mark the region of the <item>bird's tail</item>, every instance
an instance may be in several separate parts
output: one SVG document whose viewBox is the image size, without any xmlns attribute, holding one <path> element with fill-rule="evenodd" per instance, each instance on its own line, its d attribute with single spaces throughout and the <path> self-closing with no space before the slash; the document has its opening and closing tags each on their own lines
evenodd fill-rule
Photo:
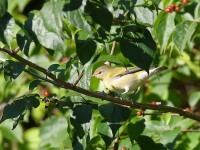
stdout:
<svg viewBox="0 0 200 150">
<path fill-rule="evenodd" d="M 168 69 L 168 67 L 164 66 L 160 66 L 162 67 L 158 67 L 156 68 L 150 69 L 149 74 L 150 76 L 158 72 L 163 71 Z"/>
</svg>

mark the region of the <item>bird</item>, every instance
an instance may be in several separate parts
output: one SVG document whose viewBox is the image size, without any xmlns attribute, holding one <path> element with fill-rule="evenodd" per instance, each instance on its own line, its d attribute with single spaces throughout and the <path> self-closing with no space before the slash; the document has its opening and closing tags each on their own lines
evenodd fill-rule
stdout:
<svg viewBox="0 0 200 150">
<path fill-rule="evenodd" d="M 166 66 L 157 67 L 149 69 L 149 72 L 145 72 L 147 71 L 140 69 L 142 68 L 128 67 L 114 67 L 106 65 L 104 65 L 97 68 L 92 75 L 92 76 L 102 80 L 106 88 L 110 91 L 121 94 L 129 93 L 133 93 L 137 91 L 138 87 L 139 87 L 147 80 L 153 75 L 161 71 L 168 69 Z"/>
</svg>

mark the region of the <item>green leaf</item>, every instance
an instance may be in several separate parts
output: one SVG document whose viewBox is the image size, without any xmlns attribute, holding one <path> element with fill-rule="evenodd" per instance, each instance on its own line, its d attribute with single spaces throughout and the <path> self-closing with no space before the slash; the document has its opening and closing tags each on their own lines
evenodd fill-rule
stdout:
<svg viewBox="0 0 200 150">
<path fill-rule="evenodd" d="M 3 70 L 4 69 L 3 62 L 0 62 L 0 75 Z"/>
<path fill-rule="evenodd" d="M 105 119 L 110 122 L 114 123 L 121 122 L 127 120 L 127 118 L 128 118 L 130 114 L 130 110 L 121 106 L 116 105 L 111 103 L 107 104 L 104 104 L 99 106 L 99 111 L 100 113 L 104 118 Z"/>
<path fill-rule="evenodd" d="M 194 18 L 197 20 L 195 21 L 200 21 L 200 3 L 198 3 L 195 9 L 194 14 Z"/>
<path fill-rule="evenodd" d="M 140 135 L 137 140 L 136 140 L 139 145 L 141 149 L 142 150 L 146 150 L 150 148 L 154 150 L 167 150 L 167 148 L 163 146 L 163 145 L 159 143 L 155 143 L 150 137 L 142 135 Z"/>
<path fill-rule="evenodd" d="M 132 143 L 138 138 L 141 133 L 142 135 L 142 131 L 143 132 L 145 128 L 145 123 L 144 125 L 145 121 L 144 119 L 138 120 L 139 119 L 135 120 L 133 121 L 135 122 L 130 122 L 128 125 L 127 130 L 128 128 L 128 134 Z"/>
<path fill-rule="evenodd" d="M 135 26 L 129 26 L 125 28 L 124 31 L 126 33 L 120 41 L 120 48 L 123 55 L 127 58 L 133 63 L 139 67 L 143 69 L 148 72 L 151 64 L 155 56 L 156 44 L 151 35 L 149 31 L 147 30 L 142 31 L 142 30 Z"/>
<path fill-rule="evenodd" d="M 24 111 L 26 107 L 26 101 L 23 99 L 19 99 L 21 100 L 17 100 L 10 104 L 7 104 L 5 107 L 3 111 L 3 115 L 0 122 L 1 123 L 7 119 L 15 118 L 16 117 L 22 114 Z"/>
<path fill-rule="evenodd" d="M 112 23 L 113 17 L 111 13 L 107 8 L 107 7 L 103 1 L 97 0 L 97 2 L 93 1 L 87 1 L 86 8 L 86 12 L 90 12 L 89 13 L 94 21 L 95 22 L 98 24 L 107 31 L 111 31 L 110 30 Z"/>
<path fill-rule="evenodd" d="M 43 21 L 44 24 L 43 24 L 46 29 L 51 32 L 55 33 L 59 35 L 61 35 L 63 26 L 62 20 L 62 16 L 63 2 L 62 0 L 57 0 L 53 1 L 49 1 L 44 4 L 41 10 L 41 17 Z"/>
<path fill-rule="evenodd" d="M 29 85 L 29 90 L 34 90 L 34 89 L 38 87 L 36 86 L 39 86 L 41 82 L 41 80 L 33 80 Z"/>
<path fill-rule="evenodd" d="M 51 16 L 51 15 L 46 18 L 46 20 L 43 20 L 43 18 L 40 12 L 38 11 L 33 11 L 29 14 L 28 19 L 25 23 L 25 28 L 29 33 L 33 40 L 37 43 L 39 42 L 41 45 L 48 49 L 53 50 L 57 50 L 62 52 L 63 50 L 63 45 L 62 32 L 58 33 L 60 28 L 50 28 L 47 26 L 48 22 L 49 21 L 47 21 L 49 17 L 53 17 L 55 19 L 55 17 Z M 53 20 L 56 21 L 58 21 L 57 20 Z M 50 18 L 49 20 L 51 20 Z"/>
<path fill-rule="evenodd" d="M 76 27 L 77 28 L 84 30 L 86 32 L 91 35 L 93 34 L 91 25 L 87 22 L 87 20 L 84 15 L 84 6 L 81 6 L 81 8 L 77 10 L 71 11 L 69 11 L 64 9 L 65 12 L 66 10 L 65 14 L 66 17 L 70 24 Z M 77 19 L 74 19 L 75 18 Z"/>
<path fill-rule="evenodd" d="M 87 133 L 90 127 L 89 128 L 89 123 L 91 119 L 92 113 L 92 107 L 88 105 L 84 105 L 80 106 L 79 105 L 73 108 L 73 113 L 70 119 L 72 124 L 74 127 L 79 137 L 81 138 L 83 137 L 85 133 Z"/>
<path fill-rule="evenodd" d="M 154 14 L 148 7 L 144 7 L 143 3 L 144 4 L 145 3 L 144 0 L 140 1 L 142 0 L 138 1 L 136 2 L 138 3 L 134 4 L 139 6 L 134 7 L 134 11 L 136 18 L 137 23 L 147 26 L 152 27 L 154 22 L 154 18 L 155 18 Z"/>
<path fill-rule="evenodd" d="M 63 145 L 67 146 L 64 148 L 69 149 L 70 149 L 72 144 L 69 136 L 67 130 L 68 126 L 68 122 L 67 122 L 66 118 L 62 117 L 57 117 L 53 116 L 53 117 L 46 119 L 45 121 L 40 128 L 40 133 L 41 141 L 44 141 L 40 143 L 41 145 L 39 146 L 43 147 L 47 145 L 51 145 L 49 146 L 54 147 L 58 148 L 62 145 Z"/>
<path fill-rule="evenodd" d="M 193 34 L 196 30 L 197 25 L 198 25 L 197 23 L 192 21 L 187 20 L 185 21 L 184 21 L 178 24 L 175 29 L 173 33 L 173 35 L 172 40 L 175 45 L 182 54 L 184 48 L 185 48 L 186 43 L 190 40 L 191 40 L 191 38 Z"/>
<path fill-rule="evenodd" d="M 8 1 L 6 0 L 1 0 L 0 3 L 0 19 L 1 21 L 1 17 L 5 15 L 3 14 L 6 14 L 8 7 Z"/>
<path fill-rule="evenodd" d="M 173 142 L 180 133 L 181 132 L 181 128 L 179 127 L 177 127 L 172 130 L 167 130 L 162 132 L 161 138 L 161 142 L 166 145 L 172 143 L 173 143 Z"/>
<path fill-rule="evenodd" d="M 168 42 L 175 27 L 174 19 L 175 17 L 175 13 L 173 13 L 169 15 L 164 12 L 161 12 L 156 19 L 155 23 L 154 24 L 154 28 L 153 28 L 155 36 L 157 39 L 160 45 L 161 49 L 161 51 L 163 51 L 167 48 L 168 44 Z"/>
<path fill-rule="evenodd" d="M 31 41 L 31 39 L 22 32 L 20 32 L 16 35 L 17 43 L 21 51 L 27 56 L 29 56 L 29 52 Z"/>
<path fill-rule="evenodd" d="M 98 132 L 101 136 L 102 135 L 112 138 L 113 136 L 112 130 L 111 129 L 107 123 L 99 123 L 97 129 L 97 134 Z"/>
<path fill-rule="evenodd" d="M 83 0 L 75 0 L 77 1 L 71 0 L 67 0 L 68 3 L 65 4 L 63 10 L 66 11 L 71 11 L 76 10 L 81 7 Z"/>
<path fill-rule="evenodd" d="M 39 106 L 40 102 L 40 98 L 38 94 L 29 94 L 31 95 L 27 95 L 17 98 L 16 99 L 13 103 L 9 104 L 6 105 L 3 111 L 3 115 L 0 122 L 2 122 L 7 119 L 14 118 L 15 118 L 20 115 L 24 116 L 23 115 L 23 113 L 25 110 L 26 109 L 34 107 L 35 108 Z"/>
<path fill-rule="evenodd" d="M 30 95 L 26 95 L 22 97 L 26 102 L 26 106 L 27 110 L 29 108 L 33 108 L 31 107 L 36 108 L 40 105 L 40 96 L 37 94 L 28 94 Z"/>
<path fill-rule="evenodd" d="M 19 62 L 15 62 L 11 60 L 6 60 L 4 63 L 4 76 L 6 80 L 10 80 L 10 81 L 14 80 L 24 71 L 25 67 L 25 65 Z"/>
<path fill-rule="evenodd" d="M 89 61 L 90 61 L 93 56 L 94 58 L 94 54 L 97 47 L 96 42 L 91 38 L 90 37 L 85 31 L 79 31 L 75 36 L 76 47 L 77 49 L 76 51 L 79 58 L 82 63 L 85 64 Z"/>
<path fill-rule="evenodd" d="M 94 137 L 89 141 L 89 142 L 87 146 L 87 150 L 98 149 L 106 149 L 106 145 L 103 139 L 98 135 Z"/>
<path fill-rule="evenodd" d="M 0 41 L 4 44 L 8 46 L 10 49 L 11 45 L 11 41 L 13 37 L 14 28 L 15 26 L 15 22 L 12 16 L 8 13 L 7 13 L 1 18 L 0 19 Z"/>
<path fill-rule="evenodd" d="M 165 125 L 168 125 L 171 119 L 171 113 L 169 111 L 168 113 L 164 113 L 162 116 L 163 122 L 164 120 Z"/>
<path fill-rule="evenodd" d="M 198 103 L 199 101 L 200 103 L 200 92 L 198 91 L 194 92 L 190 95 L 190 96 L 188 101 L 191 108 L 194 108 Z"/>
</svg>

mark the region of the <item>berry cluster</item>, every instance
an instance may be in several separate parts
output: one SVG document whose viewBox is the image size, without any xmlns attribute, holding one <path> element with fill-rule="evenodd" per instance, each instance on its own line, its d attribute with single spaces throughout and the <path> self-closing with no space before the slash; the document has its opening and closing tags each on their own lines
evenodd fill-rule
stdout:
<svg viewBox="0 0 200 150">
<path fill-rule="evenodd" d="M 170 13 L 174 11 L 179 12 L 182 6 L 188 3 L 188 0 L 182 0 L 181 4 L 182 2 L 182 5 L 178 5 L 172 4 L 168 6 L 165 10 L 166 13 Z"/>
</svg>

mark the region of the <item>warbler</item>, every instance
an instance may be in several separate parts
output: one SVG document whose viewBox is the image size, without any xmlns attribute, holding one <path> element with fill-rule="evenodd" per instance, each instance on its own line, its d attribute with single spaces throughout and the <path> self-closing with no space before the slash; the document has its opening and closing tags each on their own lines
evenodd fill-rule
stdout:
<svg viewBox="0 0 200 150">
<path fill-rule="evenodd" d="M 140 68 L 130 67 L 112 67 L 107 65 L 103 65 L 95 70 L 92 76 L 98 78 L 103 81 L 104 84 L 107 89 L 116 93 L 122 93 L 120 94 L 130 93 L 134 93 L 138 88 L 140 86 L 149 78 L 156 73 L 167 69 L 167 67 L 165 66 L 163 66 L 155 68 L 151 68 L 148 73 Z"/>
</svg>

